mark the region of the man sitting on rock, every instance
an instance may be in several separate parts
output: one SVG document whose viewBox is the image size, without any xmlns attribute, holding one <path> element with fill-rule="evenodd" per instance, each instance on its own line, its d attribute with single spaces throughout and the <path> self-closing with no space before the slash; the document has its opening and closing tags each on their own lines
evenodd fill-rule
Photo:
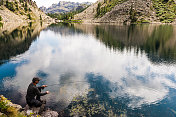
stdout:
<svg viewBox="0 0 176 117">
<path fill-rule="evenodd" d="M 41 107 L 43 103 L 47 103 L 46 102 L 41 100 L 40 97 L 41 96 L 45 96 L 43 95 L 49 94 L 49 91 L 44 92 L 46 93 L 41 93 L 41 90 L 45 88 L 46 87 L 48 86 L 46 85 L 44 85 L 40 87 L 35 86 L 39 83 L 39 82 L 41 79 L 37 77 L 34 77 L 32 81 L 28 87 L 27 91 L 26 100 L 27 104 L 31 107 Z"/>
</svg>

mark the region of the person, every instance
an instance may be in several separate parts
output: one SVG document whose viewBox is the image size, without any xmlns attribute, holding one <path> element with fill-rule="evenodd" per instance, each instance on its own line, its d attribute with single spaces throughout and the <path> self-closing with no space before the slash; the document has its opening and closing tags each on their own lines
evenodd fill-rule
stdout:
<svg viewBox="0 0 176 117">
<path fill-rule="evenodd" d="M 41 79 L 37 77 L 34 77 L 32 81 L 32 83 L 30 83 L 27 90 L 26 101 L 30 108 L 31 107 L 41 107 L 43 103 L 47 103 L 46 102 L 41 100 L 40 97 L 45 95 L 50 93 L 49 92 L 49 91 L 44 92 L 46 93 L 41 93 L 41 90 L 45 88 L 46 86 L 47 88 L 47 85 L 43 85 L 40 87 L 35 86 L 38 84 Z"/>
</svg>

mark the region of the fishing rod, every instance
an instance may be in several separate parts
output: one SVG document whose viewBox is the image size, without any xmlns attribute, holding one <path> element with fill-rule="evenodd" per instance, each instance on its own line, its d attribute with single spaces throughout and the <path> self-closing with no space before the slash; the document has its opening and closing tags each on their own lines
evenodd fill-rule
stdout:
<svg viewBox="0 0 176 117">
<path fill-rule="evenodd" d="M 71 82 L 63 83 L 51 84 L 50 84 L 46 86 L 53 87 L 51 86 L 61 85 L 70 84 L 74 84 L 78 83 L 89 82 L 87 81 L 74 81 L 76 82 Z M 156 92 L 160 91 L 159 90 L 148 87 L 146 87 L 146 89 L 151 90 Z M 95 81 L 94 80 L 94 82 L 95 82 Z"/>
<path fill-rule="evenodd" d="M 70 84 L 79 83 L 88 82 L 86 81 L 78 81 L 74 82 L 70 82 L 64 83 L 52 84 L 46 85 L 48 86 L 52 87 L 51 86 L 59 85 Z"/>
</svg>

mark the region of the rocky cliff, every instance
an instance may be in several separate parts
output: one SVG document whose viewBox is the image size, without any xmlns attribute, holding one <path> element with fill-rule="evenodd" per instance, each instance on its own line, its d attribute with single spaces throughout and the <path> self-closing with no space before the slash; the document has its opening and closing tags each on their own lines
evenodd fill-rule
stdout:
<svg viewBox="0 0 176 117">
<path fill-rule="evenodd" d="M 86 8 L 88 6 L 92 4 L 89 2 L 77 3 L 79 2 L 71 2 L 61 1 L 57 4 L 54 4 L 48 8 L 44 7 L 44 6 L 39 8 L 41 9 L 41 10 L 46 13 L 64 13 L 72 11 L 74 11 L 78 10 L 82 8 Z"/>
<path fill-rule="evenodd" d="M 97 2 L 93 4 L 83 12 L 76 15 L 74 17 L 75 20 L 81 20 L 84 22 L 93 22 L 118 23 L 147 23 L 152 22 L 173 23 L 175 22 L 176 14 L 175 10 L 176 6 L 175 1 L 163 0 L 98 0 Z"/>
<path fill-rule="evenodd" d="M 13 22 L 14 24 L 14 22 L 18 24 L 19 23 L 31 22 L 32 20 L 33 22 L 40 21 L 47 22 L 51 23 L 55 21 L 54 20 L 41 11 L 37 6 L 36 3 L 31 0 L 0 0 L 0 18 L 1 22 L 6 23 Z"/>
</svg>

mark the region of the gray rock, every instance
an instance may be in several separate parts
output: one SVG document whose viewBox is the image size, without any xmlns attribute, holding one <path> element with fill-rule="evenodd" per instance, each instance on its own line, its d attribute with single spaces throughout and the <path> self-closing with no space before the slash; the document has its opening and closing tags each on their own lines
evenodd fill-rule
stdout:
<svg viewBox="0 0 176 117">
<path fill-rule="evenodd" d="M 75 15 L 74 18 L 76 20 L 81 20 L 86 23 L 86 22 L 93 23 L 117 23 L 121 24 L 131 22 L 130 13 L 131 11 L 135 12 L 135 16 L 137 19 L 137 21 L 142 21 L 146 20 L 151 22 L 155 22 L 158 21 L 155 11 L 154 11 L 151 9 L 153 5 L 152 2 L 152 0 L 129 0 L 125 1 L 122 3 L 118 4 L 109 12 L 108 12 L 101 17 L 96 18 L 96 10 L 99 2 L 100 3 L 102 4 L 102 7 L 106 5 L 104 2 L 104 0 L 98 0 L 97 2 L 93 4 L 85 10 L 84 11 L 80 13 Z"/>
<path fill-rule="evenodd" d="M 41 105 L 43 106 L 37 108 L 35 107 L 30 108 L 27 104 L 25 108 L 24 107 L 25 111 L 25 112 L 28 116 L 31 115 L 32 112 L 33 116 L 36 116 L 40 114 L 41 117 L 58 117 L 58 113 L 55 111 L 53 111 L 49 109 L 45 111 L 44 112 L 44 108 L 45 104 Z"/>
<path fill-rule="evenodd" d="M 58 117 L 58 113 L 55 111 L 48 110 L 44 111 L 41 115 L 43 117 Z"/>
<path fill-rule="evenodd" d="M 0 112 L 0 117 L 4 115 L 4 114 Z"/>
</svg>

